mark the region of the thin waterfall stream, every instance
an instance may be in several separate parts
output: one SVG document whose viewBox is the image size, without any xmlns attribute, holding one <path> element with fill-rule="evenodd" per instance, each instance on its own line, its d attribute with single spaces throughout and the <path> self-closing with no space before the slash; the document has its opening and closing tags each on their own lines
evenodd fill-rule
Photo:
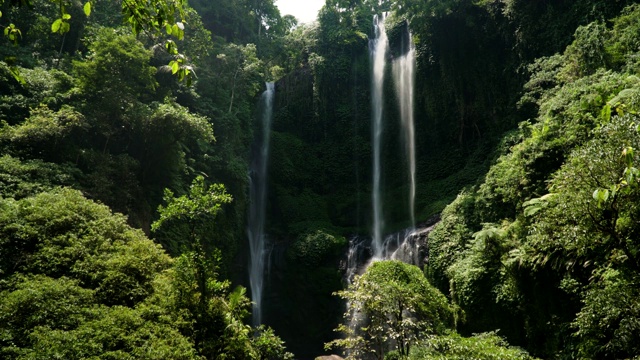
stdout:
<svg viewBox="0 0 640 360">
<path fill-rule="evenodd" d="M 373 157 L 372 201 L 373 211 L 373 223 L 372 234 L 373 240 L 372 244 L 375 258 L 381 258 L 383 249 L 383 238 L 382 234 L 384 226 L 381 180 L 382 167 L 381 160 L 381 150 L 383 123 L 383 90 L 386 59 L 389 44 L 384 24 L 384 16 L 379 17 L 374 15 L 375 37 L 369 41 L 369 45 L 370 53 L 373 65 L 372 70 L 372 83 L 371 90 L 372 112 L 372 135 Z"/>
<path fill-rule="evenodd" d="M 349 284 L 355 275 L 365 270 L 372 261 L 395 259 L 416 264 L 422 262 L 420 246 L 416 239 L 424 235 L 424 230 L 430 231 L 431 227 L 416 231 L 415 210 L 416 184 L 416 169 L 414 117 L 415 50 L 408 27 L 406 36 L 403 36 L 402 55 L 392 61 L 392 73 L 398 105 L 401 125 L 401 131 L 408 171 L 408 211 L 410 218 L 410 226 L 404 230 L 391 234 L 384 235 L 383 197 L 381 183 L 383 169 L 381 149 L 383 138 L 383 123 L 384 81 L 389 45 L 384 24 L 384 17 L 375 15 L 373 20 L 375 33 L 375 38 L 369 40 L 369 47 L 372 64 L 372 79 L 371 86 L 373 163 L 372 204 L 373 222 L 370 242 L 358 236 L 349 241 L 349 249 L 345 277 Z M 368 247 L 371 255 L 366 256 Z"/>
<path fill-rule="evenodd" d="M 406 53 L 393 61 L 392 67 L 401 120 L 402 134 L 408 166 L 409 188 L 409 212 L 411 221 L 410 226 L 415 228 L 415 207 L 416 185 L 415 133 L 414 128 L 414 80 L 415 58 L 415 48 L 413 45 L 410 32 L 407 30 L 406 37 L 403 37 L 403 49 Z"/>
<path fill-rule="evenodd" d="M 260 131 L 256 136 L 250 170 L 250 206 L 247 231 L 250 245 L 250 256 L 249 273 L 252 303 L 253 301 L 252 322 L 255 326 L 262 324 L 262 298 L 265 270 L 265 250 L 266 246 L 265 219 L 267 196 L 267 181 L 270 135 L 275 89 L 274 82 L 266 83 L 266 89 L 261 96 L 261 126 Z"/>
</svg>

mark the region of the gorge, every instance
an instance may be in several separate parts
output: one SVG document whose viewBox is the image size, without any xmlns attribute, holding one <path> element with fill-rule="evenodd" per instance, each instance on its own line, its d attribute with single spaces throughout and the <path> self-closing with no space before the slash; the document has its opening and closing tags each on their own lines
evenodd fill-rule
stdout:
<svg viewBox="0 0 640 360">
<path fill-rule="evenodd" d="M 0 213 L 0 358 L 86 358 L 304 360 L 335 354 L 354 359 L 635 359 L 640 351 L 640 224 L 640 135 L 640 3 L 636 0 L 392 0 L 325 0 L 315 22 L 302 24 L 278 10 L 275 0 L 103 1 L 32 0 L 29 7 L 12 1 L 0 4 Z"/>
</svg>

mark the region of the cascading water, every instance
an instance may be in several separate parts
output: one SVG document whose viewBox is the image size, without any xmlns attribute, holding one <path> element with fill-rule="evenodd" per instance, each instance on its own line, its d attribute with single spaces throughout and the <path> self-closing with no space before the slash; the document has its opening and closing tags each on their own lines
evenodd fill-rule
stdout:
<svg viewBox="0 0 640 360">
<path fill-rule="evenodd" d="M 349 244 L 346 262 L 344 269 L 345 269 L 345 279 L 348 284 L 351 284 L 355 276 L 358 275 L 362 267 L 370 257 L 368 250 L 369 245 L 368 239 L 364 237 L 354 236 L 349 240 Z"/>
<path fill-rule="evenodd" d="M 267 83 L 266 88 L 261 97 L 262 114 L 261 119 L 262 124 L 261 131 L 256 138 L 253 157 L 250 168 L 250 206 L 248 222 L 248 235 L 250 247 L 250 258 L 249 271 L 251 294 L 253 305 L 252 317 L 253 325 L 261 325 L 262 296 L 265 268 L 265 249 L 266 235 L 264 230 L 267 194 L 267 173 L 268 165 L 270 132 L 273 109 L 273 102 L 275 91 L 274 83 Z"/>
<path fill-rule="evenodd" d="M 415 145 L 414 122 L 414 112 L 413 101 L 415 58 L 415 48 L 412 43 L 411 38 L 411 34 L 407 30 L 407 36 L 403 38 L 403 49 L 406 53 L 394 61 L 392 66 L 396 92 L 398 100 L 401 120 L 403 141 L 405 145 L 405 150 L 408 164 L 409 180 L 409 211 L 411 222 L 411 227 L 415 227 L 415 205 L 416 183 Z M 404 44 L 405 39 L 408 40 L 408 44 Z"/>
<path fill-rule="evenodd" d="M 384 15 L 379 17 L 375 14 L 373 21 L 375 29 L 375 38 L 369 40 L 369 47 L 372 66 L 371 96 L 372 118 L 373 175 L 372 202 L 373 212 L 372 235 L 370 247 L 373 251 L 373 260 L 382 259 L 384 254 L 384 244 L 382 235 L 383 229 L 381 175 L 382 171 L 381 160 L 381 148 L 383 124 L 383 90 L 386 59 L 388 48 L 388 40 L 384 24 Z M 371 257 L 363 257 L 363 251 L 368 242 L 357 237 L 350 240 L 346 272 L 346 280 L 350 285 L 354 277 L 361 270 L 363 263 L 365 269 L 368 265 L 365 260 L 371 260 Z M 356 312 L 349 320 L 348 327 L 354 331 L 358 328 L 360 323 L 364 320 L 360 312 Z M 348 309 L 352 304 L 347 304 Z"/>
<path fill-rule="evenodd" d="M 371 243 L 355 238 L 350 241 L 348 264 L 346 271 L 348 284 L 355 274 L 367 268 L 368 264 L 373 261 L 389 259 L 406 259 L 413 263 L 418 263 L 419 253 L 412 249 L 415 237 L 423 232 L 415 229 L 416 164 L 414 122 L 414 90 L 415 50 L 408 27 L 406 27 L 406 36 L 402 36 L 401 56 L 394 60 L 392 64 L 392 70 L 401 121 L 402 135 L 408 167 L 409 191 L 408 211 L 410 215 L 411 224 L 409 228 L 383 237 L 384 225 L 381 182 L 382 167 L 381 150 L 383 123 L 383 88 L 387 54 L 389 45 L 384 24 L 384 16 L 379 17 L 375 15 L 373 21 L 375 28 L 375 38 L 370 40 L 369 44 L 372 66 L 371 98 L 372 106 L 373 185 L 372 190 L 372 205 L 373 221 Z M 366 246 L 371 250 L 372 256 L 368 258 L 364 258 L 360 255 Z"/>
<path fill-rule="evenodd" d="M 387 54 L 389 45 L 384 24 L 384 17 L 374 16 L 375 38 L 369 41 L 370 56 L 373 64 L 371 90 L 372 112 L 373 181 L 372 190 L 373 224 L 371 242 L 355 237 L 350 240 L 345 275 L 347 283 L 351 284 L 355 276 L 363 271 L 374 261 L 392 259 L 403 261 L 419 266 L 423 265 L 426 253 L 426 237 L 431 229 L 416 231 L 415 226 L 415 209 L 416 177 L 413 99 L 415 59 L 415 50 L 412 44 L 410 34 L 406 37 L 407 45 L 402 47 L 403 55 L 393 62 L 392 67 L 396 93 L 398 98 L 403 140 L 408 165 L 409 179 L 409 210 L 411 227 L 403 231 L 383 237 L 384 225 L 381 182 L 382 168 L 381 155 L 383 108 L 383 88 Z M 361 311 L 353 311 L 347 325 L 351 331 L 358 332 L 366 317 Z M 373 257 L 365 255 L 367 247 L 371 250 Z M 347 304 L 348 309 L 354 305 L 359 310 L 360 304 Z"/>
<path fill-rule="evenodd" d="M 375 258 L 379 258 L 382 256 L 383 244 L 382 233 L 384 224 L 382 215 L 381 164 L 381 153 L 383 106 L 383 92 L 384 76 L 388 46 L 388 40 L 384 24 L 384 16 L 380 17 L 374 15 L 375 34 L 375 38 L 369 41 L 369 47 L 373 65 L 371 90 L 372 112 L 372 133 L 373 155 L 373 182 L 372 197 L 373 215 L 372 244 Z"/>
</svg>

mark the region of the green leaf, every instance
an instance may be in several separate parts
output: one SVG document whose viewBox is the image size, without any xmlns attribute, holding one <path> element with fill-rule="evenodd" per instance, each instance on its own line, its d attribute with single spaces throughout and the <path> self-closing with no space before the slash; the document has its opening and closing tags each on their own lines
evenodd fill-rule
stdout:
<svg viewBox="0 0 640 360">
<path fill-rule="evenodd" d="M 524 215 L 528 217 L 532 216 L 542 209 L 542 205 L 540 204 L 535 204 L 537 205 L 532 205 L 525 207 L 524 211 Z"/>
<path fill-rule="evenodd" d="M 16 81 L 23 85 L 26 85 L 26 81 L 22 75 L 21 75 L 20 71 L 17 67 L 13 66 L 9 68 L 9 69 L 12 75 Z"/>
<path fill-rule="evenodd" d="M 71 19 L 71 15 L 67 13 L 64 13 L 62 17 L 63 20 L 67 20 Z"/>
<path fill-rule="evenodd" d="M 593 194 L 592 197 L 593 195 L 594 200 L 598 201 L 598 205 L 600 206 L 603 202 L 607 201 L 609 198 L 610 193 L 608 189 L 596 189 Z"/>
<path fill-rule="evenodd" d="M 181 22 L 177 22 L 176 24 L 172 25 L 171 30 L 171 34 L 181 40 L 184 38 L 184 24 Z"/>
<path fill-rule="evenodd" d="M 62 19 L 56 19 L 52 24 L 51 28 L 52 32 L 56 33 L 57 32 L 60 30 L 62 23 Z"/>
<path fill-rule="evenodd" d="M 628 185 L 632 185 L 636 183 L 635 179 L 640 175 L 640 170 L 632 166 L 628 167 L 624 170 L 623 175 L 625 180 Z"/>
<path fill-rule="evenodd" d="M 83 9 L 86 16 L 89 16 L 91 12 L 91 4 L 92 3 L 88 2 L 84 5 Z"/>
<path fill-rule="evenodd" d="M 169 64 L 172 70 L 172 74 L 176 74 L 179 70 L 179 65 L 177 61 L 171 61 L 170 64 Z"/>
<path fill-rule="evenodd" d="M 601 111 L 601 117 L 604 122 L 607 123 L 610 121 L 612 112 L 611 107 L 608 103 L 607 105 L 605 105 Z"/>
<path fill-rule="evenodd" d="M 166 47 L 168 53 L 172 55 L 177 55 L 178 53 L 177 47 L 174 41 L 170 40 L 167 40 L 165 47 Z"/>
<path fill-rule="evenodd" d="M 622 156 L 627 166 L 627 167 L 631 167 L 633 165 L 634 155 L 634 151 L 633 147 L 625 147 L 622 152 Z"/>
<path fill-rule="evenodd" d="M 542 209 L 548 205 L 548 201 L 556 195 L 555 193 L 550 193 L 538 198 L 534 198 L 524 202 L 523 205 L 524 211 L 524 215 L 528 217 L 532 216 Z"/>
</svg>

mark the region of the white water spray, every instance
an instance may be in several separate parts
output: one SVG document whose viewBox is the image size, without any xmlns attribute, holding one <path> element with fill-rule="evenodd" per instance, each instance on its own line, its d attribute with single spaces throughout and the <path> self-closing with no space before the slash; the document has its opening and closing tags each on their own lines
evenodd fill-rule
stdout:
<svg viewBox="0 0 640 360">
<path fill-rule="evenodd" d="M 372 205 L 373 209 L 373 225 L 371 243 L 372 257 L 365 255 L 368 243 L 356 237 L 350 240 L 346 271 L 346 282 L 351 285 L 355 276 L 365 271 L 373 262 L 391 259 L 398 260 L 420 266 L 424 263 L 425 254 L 424 237 L 431 228 L 418 232 L 415 228 L 416 167 L 415 160 L 414 103 L 414 85 L 415 51 L 410 35 L 405 38 L 409 41 L 408 48 L 403 46 L 402 50 L 407 50 L 404 55 L 395 60 L 392 65 L 392 70 L 401 118 L 402 136 L 408 165 L 409 181 L 409 210 L 411 227 L 383 238 L 384 222 L 382 211 L 382 200 L 381 177 L 382 170 L 381 155 L 383 108 L 383 90 L 386 59 L 389 45 L 384 25 L 384 17 L 374 16 L 375 38 L 369 42 L 372 64 L 372 81 L 371 86 L 372 120 L 373 172 Z M 352 312 L 347 325 L 350 330 L 357 333 L 366 319 L 365 315 L 357 310 Z M 350 309 L 353 304 L 347 304 Z"/>
<path fill-rule="evenodd" d="M 267 180 L 270 134 L 275 88 L 273 83 L 266 83 L 267 88 L 261 96 L 262 114 L 262 125 L 260 137 L 256 142 L 257 148 L 252 160 L 250 178 L 250 207 L 248 223 L 248 233 L 250 248 L 250 271 L 249 271 L 251 294 L 253 304 L 252 319 L 253 325 L 260 325 L 262 321 L 262 295 L 264 282 L 265 264 L 265 249 L 266 235 L 264 230 L 267 194 Z"/>
<path fill-rule="evenodd" d="M 392 66 L 396 92 L 398 100 L 401 120 L 403 141 L 405 145 L 405 150 L 408 163 L 409 181 L 409 210 L 411 222 L 410 226 L 415 228 L 415 207 L 416 185 L 415 143 L 414 122 L 414 80 L 415 58 L 415 48 L 412 43 L 411 39 L 411 35 L 408 31 L 407 40 L 409 41 L 408 50 L 405 54 L 394 61 Z"/>
<path fill-rule="evenodd" d="M 372 245 L 375 258 L 381 258 L 383 247 L 382 231 L 384 226 L 382 210 L 381 171 L 381 153 L 383 106 L 383 92 L 384 76 L 388 46 L 388 40 L 384 24 L 384 16 L 380 17 L 374 15 L 375 35 L 375 39 L 369 41 L 369 47 L 373 65 L 371 94 L 372 108 L 373 174 L 372 204 L 373 208 L 373 227 L 372 232 L 373 240 Z"/>
</svg>

